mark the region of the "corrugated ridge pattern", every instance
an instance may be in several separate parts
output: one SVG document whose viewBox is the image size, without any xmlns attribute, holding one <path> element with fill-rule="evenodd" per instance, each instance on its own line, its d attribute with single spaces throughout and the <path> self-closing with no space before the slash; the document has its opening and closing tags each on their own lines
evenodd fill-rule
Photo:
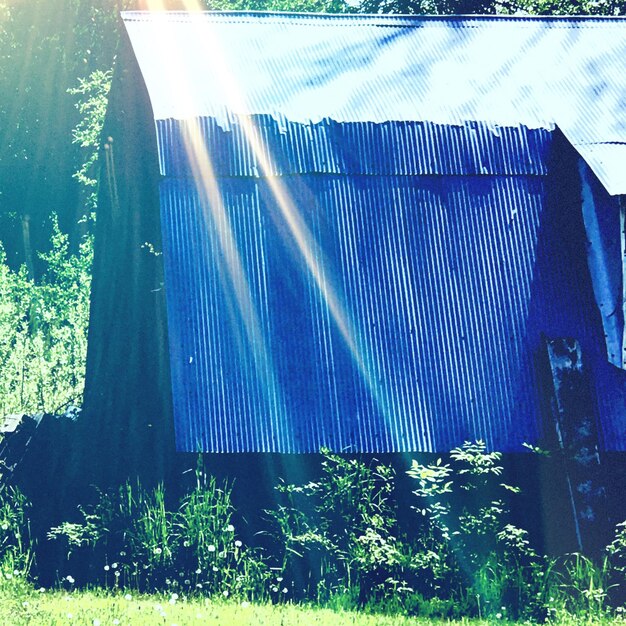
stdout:
<svg viewBox="0 0 626 626">
<path fill-rule="evenodd" d="M 282 123 L 270 116 L 253 116 L 246 125 L 232 124 L 227 131 L 212 118 L 202 118 L 191 124 L 175 120 L 158 120 L 157 128 L 161 173 L 166 176 L 192 176 L 192 169 L 187 148 L 191 134 L 202 134 L 198 139 L 209 155 L 216 175 L 221 177 L 304 174 L 389 175 L 546 175 L 547 148 L 550 131 L 546 129 L 530 129 L 520 126 L 510 128 L 477 123 L 454 126 L 417 122 L 358 123 L 340 124 L 329 120 L 316 124 Z M 260 164 L 249 140 L 250 131 L 254 133 L 264 150 L 264 164 Z"/>
<path fill-rule="evenodd" d="M 546 229 L 544 179 L 540 177 L 427 177 L 311 176 L 291 180 L 290 192 L 315 240 L 324 283 L 333 288 L 350 321 L 361 362 L 360 369 L 333 321 L 333 314 L 288 237 L 265 180 L 250 178 L 221 179 L 221 193 L 270 362 L 263 363 L 273 375 L 260 377 L 228 282 L 221 279 L 223 252 L 215 238 L 207 235 L 205 211 L 190 180 L 166 180 L 162 188 L 170 335 L 178 444 L 181 449 L 214 451 L 315 452 L 321 447 L 380 452 L 447 450 L 467 439 L 484 438 L 493 449 L 518 450 L 524 441 L 536 441 L 538 412 L 532 359 L 541 333 L 581 335 L 580 309 L 565 302 L 577 281 L 577 273 L 553 260 L 554 248 L 540 252 L 540 233 Z"/>
<path fill-rule="evenodd" d="M 626 20 L 582 18 L 452 18 L 364 16 L 320 16 L 259 14 L 129 14 L 124 19 L 149 92 L 156 120 L 212 118 L 225 130 L 238 123 L 238 115 L 265 115 L 305 126 L 331 120 L 340 123 L 426 122 L 461 126 L 472 120 L 504 127 L 552 128 L 556 123 L 576 146 L 626 143 L 625 105 L 626 101 Z M 598 159 L 590 151 L 591 166 L 613 193 L 626 193 L 626 179 L 606 161 L 622 158 L 617 150 L 604 150 Z"/>
</svg>

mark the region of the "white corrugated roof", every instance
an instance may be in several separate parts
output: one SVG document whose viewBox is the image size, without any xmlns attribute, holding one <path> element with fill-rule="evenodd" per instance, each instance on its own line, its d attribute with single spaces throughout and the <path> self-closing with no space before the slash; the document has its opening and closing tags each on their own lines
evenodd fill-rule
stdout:
<svg viewBox="0 0 626 626">
<path fill-rule="evenodd" d="M 551 128 L 558 124 L 611 194 L 626 194 L 626 20 L 622 18 L 551 18 L 332 16 L 258 13 L 168 13 L 126 12 L 122 15 L 147 86 L 156 119 L 211 117 L 227 128 L 233 116 L 265 114 L 290 122 L 311 123 L 323 120 L 376 122 L 414 120 L 457 125 L 473 120 L 501 126 Z"/>
</svg>

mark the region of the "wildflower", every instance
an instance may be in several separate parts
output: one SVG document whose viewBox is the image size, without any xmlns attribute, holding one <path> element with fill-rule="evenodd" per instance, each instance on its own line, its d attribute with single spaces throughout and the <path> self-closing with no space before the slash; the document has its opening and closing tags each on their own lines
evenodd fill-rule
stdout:
<svg viewBox="0 0 626 626">
<path fill-rule="evenodd" d="M 195 573 L 198 575 L 202 573 L 200 568 L 196 569 Z"/>
<path fill-rule="evenodd" d="M 249 602 L 244 600 L 244 601 L 241 602 L 241 607 L 244 608 L 248 608 L 249 606 Z"/>
<path fill-rule="evenodd" d="M 13 575 L 9 573 L 6 573 L 5 575 L 6 579 L 10 580 L 11 579 L 13 578 Z"/>
<path fill-rule="evenodd" d="M 172 581 L 168 578 L 166 578 L 165 582 L 167 586 L 170 586 L 172 583 Z"/>
<path fill-rule="evenodd" d="M 100 620 L 96 618 L 97 619 L 94 619 L 92 623 L 93 625 L 94 626 L 101 626 L 101 624 Z"/>
<path fill-rule="evenodd" d="M 29 602 L 28 601 L 24 601 L 23 603 L 22 601 L 22 605 L 23 607 L 27 607 L 29 606 Z"/>
<path fill-rule="evenodd" d="M 153 552 L 155 553 L 153 554 L 160 555 L 162 553 L 162 549 L 160 547 L 156 547 Z"/>
<path fill-rule="evenodd" d="M 128 601 L 132 600 L 132 596 L 131 594 L 127 594 L 123 597 Z"/>
<path fill-rule="evenodd" d="M 122 550 L 121 552 L 120 550 L 120 556 L 126 556 L 126 552 Z"/>
<path fill-rule="evenodd" d="M 228 597 L 229 596 L 229 592 L 228 590 L 224 590 L 222 593 L 224 597 Z"/>
<path fill-rule="evenodd" d="M 114 569 L 116 569 L 118 567 L 118 563 L 116 562 L 114 562 L 111 567 Z"/>
<path fill-rule="evenodd" d="M 116 618 L 112 621 L 113 625 L 118 626 L 120 624 L 120 620 Z"/>
<path fill-rule="evenodd" d="M 110 566 L 108 564 L 104 566 L 104 569 L 105 571 L 109 571 L 110 570 Z"/>
<path fill-rule="evenodd" d="M 119 578 L 121 574 L 120 572 L 116 570 L 115 573 L 115 577 L 118 578 Z"/>
<path fill-rule="evenodd" d="M 212 571 L 214 572 L 218 572 L 219 570 L 219 569 L 216 565 L 212 566 Z"/>
<path fill-rule="evenodd" d="M 68 619 L 72 619 L 73 618 L 73 614 L 71 613 L 67 613 L 66 615 Z"/>
<path fill-rule="evenodd" d="M 9 526 L 7 522 L 4 522 L 1 527 L 4 531 L 8 530 Z"/>
<path fill-rule="evenodd" d="M 66 579 L 70 584 L 74 584 L 75 583 L 75 579 L 70 575 L 68 575 L 67 577 L 66 575 Z"/>
<path fill-rule="evenodd" d="M 45 593 L 46 589 L 43 587 L 41 587 L 38 589 L 39 593 Z"/>
<path fill-rule="evenodd" d="M 277 583 L 278 581 L 279 583 L 283 581 L 283 577 L 277 577 L 276 579 Z"/>
<path fill-rule="evenodd" d="M 189 579 L 185 579 L 184 581 L 184 585 L 190 585 L 191 581 Z"/>
<path fill-rule="evenodd" d="M 155 607 L 154 607 L 157 612 L 161 612 L 163 609 L 162 605 L 160 604 L 156 604 Z"/>
<path fill-rule="evenodd" d="M 208 549 L 209 553 L 210 551 L 211 553 L 216 551 L 216 547 L 213 545 L 209 545 L 207 549 Z"/>
<path fill-rule="evenodd" d="M 278 592 L 278 587 L 276 586 L 271 586 L 271 591 L 274 592 Z"/>
<path fill-rule="evenodd" d="M 185 540 L 183 543 L 183 546 L 186 548 L 190 546 L 190 545 L 189 541 Z"/>
<path fill-rule="evenodd" d="M 233 525 L 231 524 L 230 524 L 226 527 L 226 531 L 229 532 L 234 532 L 235 529 Z"/>
<path fill-rule="evenodd" d="M 236 540 L 234 543 L 237 548 L 238 546 L 238 548 L 242 546 L 242 542 L 240 540 Z"/>
<path fill-rule="evenodd" d="M 501 619 L 502 617 L 502 613 L 498 612 L 497 614 L 496 612 L 496 617 L 497 619 Z"/>
<path fill-rule="evenodd" d="M 284 594 L 288 593 L 288 590 L 285 586 L 282 590 L 283 595 Z"/>
</svg>

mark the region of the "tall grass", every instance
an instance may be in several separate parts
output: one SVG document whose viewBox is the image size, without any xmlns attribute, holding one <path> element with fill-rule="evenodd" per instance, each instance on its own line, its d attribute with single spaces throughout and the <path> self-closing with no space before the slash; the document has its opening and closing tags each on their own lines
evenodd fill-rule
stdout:
<svg viewBox="0 0 626 626">
<path fill-rule="evenodd" d="M 95 504 L 79 508 L 76 519 L 51 529 L 48 538 L 61 546 L 65 556 L 58 571 L 58 584 L 68 592 L 94 585 L 113 592 L 164 593 L 174 599 L 195 597 L 260 603 L 309 602 L 337 610 L 351 610 L 432 618 L 460 619 L 468 617 L 498 622 L 522 620 L 532 623 L 603 623 L 623 617 L 626 552 L 626 522 L 617 526 L 615 537 L 598 561 L 577 553 L 554 558 L 540 555 L 531 547 L 526 531 L 512 525 L 500 490 L 511 490 L 500 481 L 499 456 L 486 452 L 479 442 L 456 450 L 449 464 L 414 465 L 409 472 L 416 482 L 413 527 L 404 531 L 398 523 L 394 471 L 380 463 L 367 464 L 326 452 L 320 479 L 301 485 L 278 484 L 285 501 L 268 515 L 264 549 L 243 544 L 231 498 L 232 486 L 219 483 L 198 465 L 195 483 L 181 499 L 171 499 L 162 485 L 149 490 L 130 482 L 113 491 L 99 493 Z M 32 569 L 34 551 L 28 527 L 27 502 L 19 492 L 4 491 L 0 499 L 0 582 L 20 586 Z M 454 494 L 458 490 L 465 492 L 466 498 Z"/>
</svg>

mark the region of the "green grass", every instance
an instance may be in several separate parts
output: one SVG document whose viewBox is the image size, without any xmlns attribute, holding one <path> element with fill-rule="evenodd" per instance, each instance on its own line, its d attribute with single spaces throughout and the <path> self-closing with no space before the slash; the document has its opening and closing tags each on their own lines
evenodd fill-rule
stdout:
<svg viewBox="0 0 626 626">
<path fill-rule="evenodd" d="M 188 598 L 171 595 L 140 595 L 129 593 L 110 593 L 99 590 L 91 591 L 38 591 L 18 582 L 14 584 L 4 584 L 0 590 L 0 624 L 7 626 L 31 625 L 36 626 L 113 626 L 118 625 L 156 626 L 214 625 L 237 626 L 313 626 L 416 626 L 457 625 L 486 626 L 490 624 L 512 624 L 504 620 L 471 620 L 447 621 L 365 614 L 354 612 L 337 612 L 327 609 L 298 606 L 290 604 L 277 605 L 244 603 L 232 600 L 216 601 L 198 597 Z M 615 619 L 595 620 L 583 620 L 570 617 L 550 622 L 562 626 L 589 624 L 602 626 L 616 623 Z"/>
<path fill-rule="evenodd" d="M 61 591 L 14 594 L 10 597 L 0 597 L 0 622 L 5 626 L 20 626 L 24 624 L 59 626 L 78 625 L 82 626 L 137 625 L 141 626 L 214 624 L 240 626 L 274 625 L 289 626 L 317 625 L 322 626 L 408 626 L 412 624 L 425 625 L 439 623 L 402 617 L 391 617 L 367 615 L 351 612 L 336 612 L 326 609 L 299 607 L 291 604 L 275 605 L 228 601 L 218 601 L 199 598 L 187 599 L 168 595 L 136 596 L 129 594 L 108 594 L 100 591 L 66 592 Z"/>
</svg>

